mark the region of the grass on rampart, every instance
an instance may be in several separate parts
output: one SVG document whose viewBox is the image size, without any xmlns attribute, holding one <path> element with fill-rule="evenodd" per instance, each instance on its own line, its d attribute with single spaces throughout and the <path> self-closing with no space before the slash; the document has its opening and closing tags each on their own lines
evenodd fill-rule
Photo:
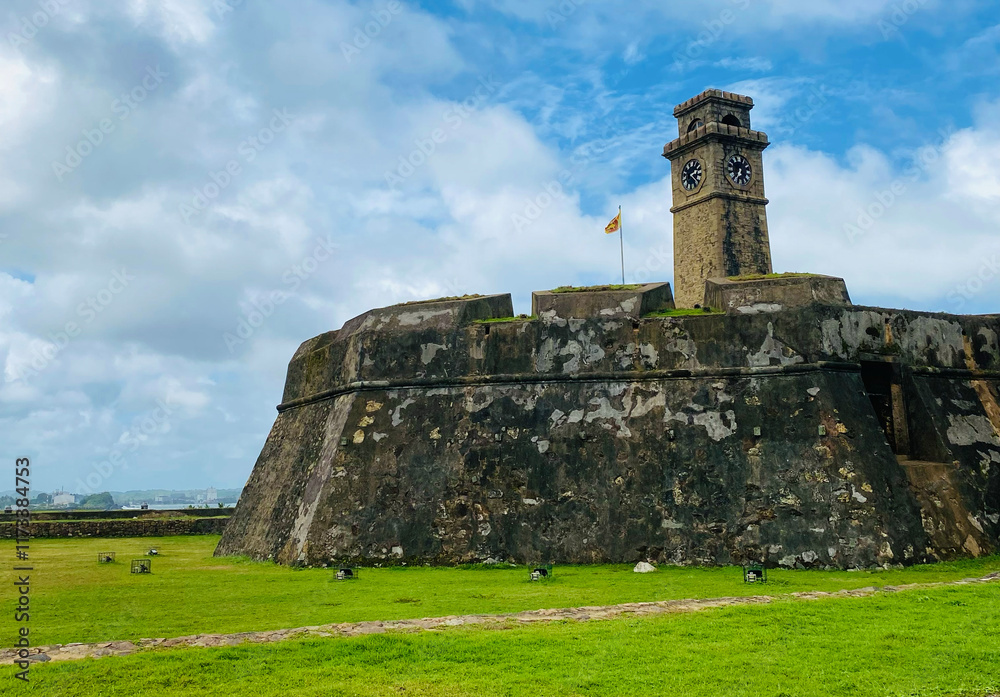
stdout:
<svg viewBox="0 0 1000 697">
<path fill-rule="evenodd" d="M 649 318 L 703 316 L 723 314 L 723 312 L 709 308 L 676 308 L 674 309 L 668 309 L 646 314 L 644 317 Z"/>
<path fill-rule="evenodd" d="M 531 315 L 525 315 L 523 314 L 515 317 L 493 318 L 482 319 L 474 320 L 474 323 L 479 324 L 497 324 L 502 323 L 523 322 L 537 320 L 537 316 Z"/>
<path fill-rule="evenodd" d="M 789 278 L 808 277 L 814 277 L 818 274 L 791 272 L 783 273 L 757 274 L 751 274 L 739 276 L 727 277 L 731 281 L 746 281 L 763 280 Z"/>
<path fill-rule="evenodd" d="M 626 285 L 601 285 L 585 287 L 561 286 L 550 291 L 552 293 L 598 292 L 611 291 L 628 291 L 642 288 L 644 284 L 628 284 Z"/>
</svg>

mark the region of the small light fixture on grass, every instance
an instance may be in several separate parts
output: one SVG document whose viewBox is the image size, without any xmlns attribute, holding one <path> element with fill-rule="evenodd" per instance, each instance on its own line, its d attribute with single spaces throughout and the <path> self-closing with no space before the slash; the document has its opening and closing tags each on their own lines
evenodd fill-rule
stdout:
<svg viewBox="0 0 1000 697">
<path fill-rule="evenodd" d="M 551 563 L 543 566 L 536 566 L 532 571 L 530 575 L 530 581 L 536 581 L 546 579 L 551 579 L 553 571 L 553 566 Z"/>
<path fill-rule="evenodd" d="M 98 564 L 115 563 L 115 552 L 98 552 Z"/>
<path fill-rule="evenodd" d="M 135 559 L 131 561 L 131 574 L 151 574 L 151 559 Z"/>
<path fill-rule="evenodd" d="M 767 572 L 765 567 L 759 563 L 753 562 L 743 566 L 745 584 L 746 583 L 767 583 Z"/>
<path fill-rule="evenodd" d="M 345 580 L 356 580 L 358 577 L 358 570 L 359 569 L 347 566 L 340 566 L 336 574 L 336 580 L 340 581 Z"/>
</svg>

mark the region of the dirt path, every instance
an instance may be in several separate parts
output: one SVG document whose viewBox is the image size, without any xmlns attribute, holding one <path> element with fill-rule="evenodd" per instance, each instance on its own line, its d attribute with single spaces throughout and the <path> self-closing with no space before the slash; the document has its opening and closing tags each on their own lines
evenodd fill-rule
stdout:
<svg viewBox="0 0 1000 697">
<path fill-rule="evenodd" d="M 699 611 L 714 608 L 772 603 L 775 599 L 788 598 L 803 600 L 868 597 L 876 594 L 994 582 L 1000 580 L 1000 571 L 981 578 L 972 578 L 949 582 L 863 588 L 833 592 L 802 592 L 786 595 L 712 598 L 633 603 L 605 606 L 534 610 L 508 614 L 452 616 L 406 620 L 356 622 L 267 631 L 226 634 L 201 634 L 167 639 L 159 638 L 84 644 L 80 643 L 29 648 L 28 660 L 45 662 L 127 655 L 138 651 L 183 647 L 211 647 L 239 645 L 246 642 L 263 643 L 314 637 L 348 637 L 391 632 L 416 632 L 468 625 L 482 625 L 491 628 L 568 620 L 582 621 L 603 620 L 626 616 L 646 616 Z M 0 649 L 0 664 L 10 664 L 18 658 L 16 649 Z"/>
</svg>

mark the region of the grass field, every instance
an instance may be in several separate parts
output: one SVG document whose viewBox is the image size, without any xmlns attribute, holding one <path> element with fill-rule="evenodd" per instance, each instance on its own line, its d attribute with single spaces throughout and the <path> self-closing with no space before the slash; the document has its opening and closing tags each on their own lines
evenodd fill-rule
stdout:
<svg viewBox="0 0 1000 697">
<path fill-rule="evenodd" d="M 336 582 L 330 569 L 293 569 L 273 564 L 212 556 L 218 536 L 181 536 L 159 538 L 75 539 L 40 539 L 32 541 L 31 631 L 34 645 L 175 636 L 206 632 L 229 633 L 365 620 L 405 619 L 458 614 L 501 613 L 544 608 L 615 604 L 625 602 L 785 593 L 952 580 L 1000 571 L 1000 557 L 876 572 L 771 571 L 766 591 L 760 586 L 743 584 L 740 569 L 665 567 L 653 574 L 634 574 L 629 566 L 556 567 L 552 580 L 530 583 L 526 569 L 406 567 L 362 570 L 358 581 Z M 143 556 L 151 546 L 159 550 L 150 576 L 129 575 L 129 560 Z M 15 587 L 0 583 L 0 604 L 13 603 Z M 117 564 L 97 565 L 97 552 L 117 551 Z M 13 558 L 12 542 L 0 544 L 0 558 Z"/>
<path fill-rule="evenodd" d="M 611 694 L 758 695 L 945 695 L 982 697 L 1000 689 L 1000 583 L 910 591 L 867 598 L 809 601 L 781 600 L 770 605 L 726 608 L 691 614 L 488 630 L 475 628 L 211 649 L 177 649 L 122 657 L 33 666 L 30 688 L 10 682 L 11 666 L 0 668 L 0 682 L 19 693 L 45 695 L 209 695 L 238 690 L 254 695 L 607 695 Z M 334 582 L 332 570 L 303 569 L 211 557 L 217 536 L 100 540 L 32 540 L 32 645 L 274 629 L 337 622 L 483 613 L 654 600 L 748 595 L 948 581 L 1000 571 L 1000 557 L 879 572 L 772 571 L 768 586 L 744 586 L 738 569 L 663 568 L 650 575 L 633 574 L 628 566 L 556 567 L 552 581 L 530 583 L 525 569 L 443 568 L 363 569 L 357 582 Z M 150 576 L 130 576 L 127 563 L 153 545 L 161 551 Z M 97 551 L 116 550 L 118 564 L 98 566 Z M 0 602 L 11 607 L 13 585 L 0 584 Z M 0 554 L 13 555 L 12 543 L 2 542 Z"/>
<path fill-rule="evenodd" d="M 219 649 L 189 649 L 34 667 L 31 694 L 66 697 L 146 695 L 193 696 L 233 693 L 259 696 L 408 695 L 661 695 L 811 697 L 933 695 L 981 697 L 1000 688 L 1000 612 L 996 587 L 974 586 L 856 598 L 720 609 L 702 613 L 584 623 L 565 623 L 497 631 L 467 628 L 430 633 L 303 641 Z"/>
</svg>

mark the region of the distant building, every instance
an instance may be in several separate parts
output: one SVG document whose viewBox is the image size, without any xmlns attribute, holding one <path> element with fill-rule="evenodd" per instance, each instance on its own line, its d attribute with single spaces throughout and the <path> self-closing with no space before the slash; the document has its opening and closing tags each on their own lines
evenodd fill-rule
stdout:
<svg viewBox="0 0 1000 697">
<path fill-rule="evenodd" d="M 217 489 L 213 487 L 209 487 L 206 491 L 205 501 L 208 503 L 212 503 L 217 501 L 218 497 Z"/>
<path fill-rule="evenodd" d="M 75 495 L 64 492 L 57 492 L 53 497 L 52 501 L 53 505 L 59 506 L 64 505 L 70 505 L 75 503 Z"/>
</svg>

